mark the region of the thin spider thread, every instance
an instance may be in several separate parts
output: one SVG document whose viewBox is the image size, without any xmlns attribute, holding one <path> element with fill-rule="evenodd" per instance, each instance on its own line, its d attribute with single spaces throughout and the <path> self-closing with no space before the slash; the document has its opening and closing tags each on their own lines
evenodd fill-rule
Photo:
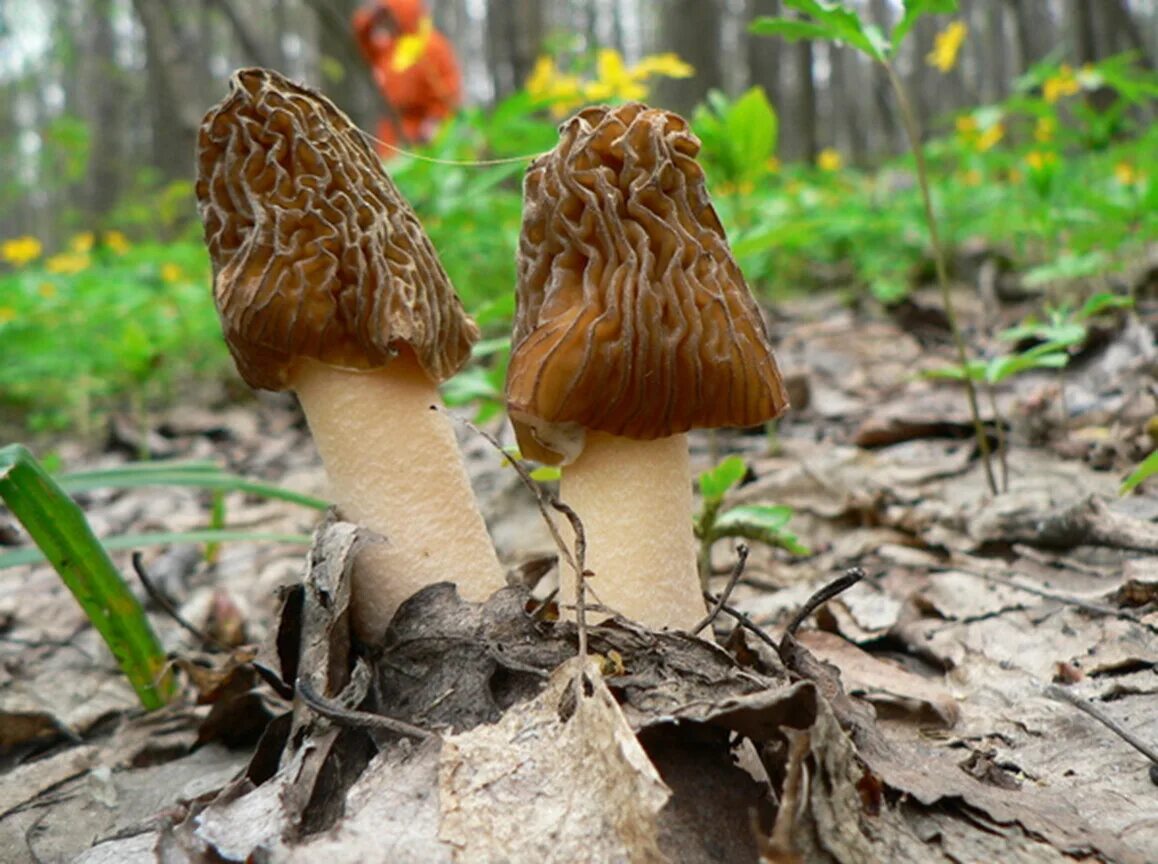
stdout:
<svg viewBox="0 0 1158 864">
<path fill-rule="evenodd" d="M 488 167 L 532 161 L 550 151 L 543 151 L 531 154 L 496 159 L 482 160 L 453 160 L 427 156 L 395 146 L 378 138 L 363 130 L 359 129 L 360 134 L 370 141 L 392 152 L 415 160 L 438 165 L 464 167 Z"/>
</svg>

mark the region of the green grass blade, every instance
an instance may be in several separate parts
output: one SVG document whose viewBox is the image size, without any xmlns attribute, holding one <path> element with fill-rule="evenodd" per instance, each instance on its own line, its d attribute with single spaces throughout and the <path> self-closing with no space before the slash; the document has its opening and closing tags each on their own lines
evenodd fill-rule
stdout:
<svg viewBox="0 0 1158 864">
<path fill-rule="evenodd" d="M 210 463 L 134 463 L 116 468 L 72 473 L 59 476 L 58 481 L 65 490 L 71 493 L 81 492 L 99 488 L 138 488 L 148 486 L 186 486 L 225 491 L 240 491 L 272 499 L 282 500 L 322 511 L 328 509 L 329 503 L 314 497 L 224 471 Z"/>
<path fill-rule="evenodd" d="M 161 708 L 174 694 L 174 679 L 166 667 L 165 654 L 142 609 L 92 531 L 83 513 L 24 446 L 15 444 L 0 449 L 0 497 L 24 527 L 80 604 L 90 621 L 104 639 L 146 710 Z"/>
<path fill-rule="evenodd" d="M 216 529 L 210 528 L 180 532 L 151 532 L 111 536 L 99 540 L 106 550 L 119 551 L 154 546 L 193 543 L 211 543 L 244 542 L 286 544 L 309 546 L 311 537 L 304 534 L 248 531 L 239 529 Z M 41 563 L 46 559 L 44 553 L 39 548 L 21 548 L 0 554 L 0 570 L 13 567 Z"/>
<path fill-rule="evenodd" d="M 1158 474 L 1158 450 L 1155 450 L 1134 469 L 1122 483 L 1120 489 L 1120 494 L 1124 495 L 1130 492 L 1148 478 Z"/>
</svg>

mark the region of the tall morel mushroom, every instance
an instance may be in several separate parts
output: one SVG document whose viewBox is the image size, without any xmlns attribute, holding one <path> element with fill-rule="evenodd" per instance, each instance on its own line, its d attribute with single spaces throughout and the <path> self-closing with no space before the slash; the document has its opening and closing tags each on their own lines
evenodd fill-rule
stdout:
<svg viewBox="0 0 1158 864">
<path fill-rule="evenodd" d="M 398 604 L 420 587 L 442 580 L 455 581 L 466 598 L 479 601 L 504 584 L 501 570 L 478 509 L 448 419 L 430 407 L 440 404 L 437 385 L 465 364 L 479 332 L 462 307 L 418 219 L 352 122 L 326 98 L 267 69 L 242 69 L 233 76 L 229 96 L 206 114 L 199 136 L 197 193 L 214 275 L 214 295 L 227 344 L 243 378 L 251 387 L 297 392 L 330 481 L 332 496 L 345 517 L 383 534 L 387 542 L 367 545 L 357 560 L 353 586 L 355 631 L 366 641 L 378 640 Z"/>
<path fill-rule="evenodd" d="M 692 525 L 692 486 L 686 432 L 693 428 L 755 425 L 780 415 L 787 406 L 787 397 L 758 308 L 732 256 L 695 159 L 700 144 L 680 116 L 631 104 L 586 109 L 563 125 L 559 145 L 529 167 L 524 186 L 525 211 L 519 250 L 517 308 L 507 386 L 508 407 L 523 454 L 540 461 L 563 465 L 560 494 L 584 522 L 593 589 L 605 606 L 654 627 L 690 628 L 703 614 Z"/>
</svg>

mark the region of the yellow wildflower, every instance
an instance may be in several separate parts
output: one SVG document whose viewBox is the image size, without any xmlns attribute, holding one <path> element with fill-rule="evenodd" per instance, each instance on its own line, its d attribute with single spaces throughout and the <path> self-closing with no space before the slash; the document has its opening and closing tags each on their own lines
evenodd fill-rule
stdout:
<svg viewBox="0 0 1158 864">
<path fill-rule="evenodd" d="M 430 16 L 425 16 L 420 19 L 416 32 L 404 34 L 397 39 L 390 65 L 393 72 L 403 72 L 409 69 L 425 54 L 434 29 L 432 20 Z"/>
<path fill-rule="evenodd" d="M 1064 97 L 1076 94 L 1080 89 L 1080 84 L 1071 66 L 1063 64 L 1059 69 L 1057 74 L 1046 79 L 1043 85 L 1043 97 L 1046 102 L 1052 104 Z"/>
<path fill-rule="evenodd" d="M 590 101 L 597 102 L 613 99 L 632 101 L 645 99 L 648 91 L 634 71 L 627 68 L 620 53 L 614 49 L 602 49 L 598 52 L 596 64 L 599 77 L 584 88 L 584 97 Z"/>
<path fill-rule="evenodd" d="M 552 85 L 559 73 L 555 63 L 551 57 L 544 55 L 538 57 L 532 70 L 524 85 L 528 94 L 535 98 L 547 98 L 551 95 Z"/>
<path fill-rule="evenodd" d="M 16 310 L 11 307 L 5 306 L 0 306 L 0 326 L 8 323 L 14 320 L 17 316 Z"/>
<path fill-rule="evenodd" d="M 1130 186 L 1139 182 L 1144 177 L 1134 165 L 1127 161 L 1120 161 L 1113 167 L 1113 173 L 1116 181 L 1123 186 Z"/>
<path fill-rule="evenodd" d="M 37 289 L 37 293 L 41 298 L 46 300 L 54 298 L 57 294 L 57 287 L 51 282 L 46 281 L 40 284 Z"/>
<path fill-rule="evenodd" d="M 817 155 L 817 164 L 820 169 L 827 172 L 834 172 L 840 170 L 843 164 L 841 154 L 833 148 L 825 148 Z"/>
<path fill-rule="evenodd" d="M 1022 172 L 1015 168 L 1011 168 L 1008 172 L 1008 181 L 1013 184 L 1019 184 L 1023 178 Z"/>
<path fill-rule="evenodd" d="M 966 186 L 975 187 L 980 185 L 982 181 L 982 175 L 980 171 L 974 167 L 965 171 L 961 175 L 961 182 Z"/>
<path fill-rule="evenodd" d="M 7 240 L 0 244 L 0 258 L 18 267 L 23 266 L 38 258 L 42 251 L 42 245 L 37 238 L 27 235 Z"/>
<path fill-rule="evenodd" d="M 88 268 L 90 262 L 87 253 L 76 251 L 67 253 L 60 253 L 46 260 L 45 265 L 49 273 L 70 275 L 78 273 Z"/>
<path fill-rule="evenodd" d="M 771 156 L 767 159 L 766 166 L 767 170 L 771 173 L 778 173 L 781 169 L 781 161 L 775 156 Z"/>
<path fill-rule="evenodd" d="M 538 58 L 524 85 L 529 95 L 550 105 L 554 116 L 560 116 L 585 102 L 628 101 L 645 100 L 648 94 L 646 80 L 654 76 L 681 78 L 693 75 L 695 70 L 673 53 L 650 55 L 631 67 L 626 65 L 621 54 L 613 49 L 601 49 L 596 56 L 596 78 L 585 81 L 574 75 L 562 73 L 552 58 L 544 56 Z"/>
<path fill-rule="evenodd" d="M 1053 139 L 1056 129 L 1057 124 L 1055 119 L 1051 117 L 1041 117 L 1035 122 L 1034 135 L 1035 140 L 1041 143 L 1047 143 Z"/>
<path fill-rule="evenodd" d="M 948 25 L 946 29 L 936 35 L 933 49 L 929 53 L 926 58 L 928 64 L 937 68 L 946 73 L 952 70 L 956 65 L 960 49 L 968 33 L 967 25 L 963 21 L 957 20 Z"/>
<path fill-rule="evenodd" d="M 160 267 L 160 275 L 162 280 L 167 283 L 173 283 L 182 279 L 184 274 L 180 266 L 171 262 L 167 262 Z"/>
<path fill-rule="evenodd" d="M 69 246 L 70 250 L 75 253 L 85 253 L 90 252 L 94 244 L 94 237 L 92 231 L 88 231 L 75 235 L 71 240 Z"/>
<path fill-rule="evenodd" d="M 976 149 L 980 152 L 986 152 L 992 149 L 995 145 L 1001 141 L 1004 135 L 1004 127 L 1002 123 L 998 122 L 993 124 L 980 133 L 976 140 L 975 145 Z"/>
<path fill-rule="evenodd" d="M 104 233 L 104 241 L 106 246 L 113 252 L 118 255 L 122 255 L 129 250 L 130 244 L 127 238 L 121 231 L 115 230 L 110 230 Z"/>
<path fill-rule="evenodd" d="M 694 75 L 694 68 L 672 51 L 645 57 L 631 69 L 631 73 L 638 78 L 645 78 L 657 75 L 672 78 L 688 78 Z"/>
<path fill-rule="evenodd" d="M 1057 162 L 1057 157 L 1055 153 L 1051 151 L 1042 151 L 1034 150 L 1027 154 L 1026 161 L 1031 170 L 1035 172 L 1040 172 Z"/>
<path fill-rule="evenodd" d="M 979 130 L 979 124 L 977 118 L 970 114 L 965 114 L 956 118 L 955 127 L 958 134 L 963 138 L 969 140 L 973 139 L 977 134 Z"/>
<path fill-rule="evenodd" d="M 560 117 L 576 106 L 582 103 L 581 84 L 576 76 L 561 73 L 552 58 L 542 55 L 537 60 L 531 74 L 525 84 L 528 94 L 534 98 L 550 103 L 552 115 Z"/>
</svg>

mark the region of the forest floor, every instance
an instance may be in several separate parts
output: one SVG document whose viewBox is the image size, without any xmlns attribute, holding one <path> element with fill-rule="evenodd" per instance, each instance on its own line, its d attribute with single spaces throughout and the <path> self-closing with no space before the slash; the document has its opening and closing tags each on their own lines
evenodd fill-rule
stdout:
<svg viewBox="0 0 1158 864">
<path fill-rule="evenodd" d="M 714 446 L 745 457 L 749 472 L 727 502 L 790 505 L 793 531 L 814 553 L 805 559 L 755 544 L 729 603 L 777 639 L 791 616 L 816 589 L 856 566 L 868 577 L 827 604 L 797 634 L 801 646 L 839 668 L 844 691 L 871 706 L 873 713 L 853 716 L 837 693 L 818 685 L 831 709 L 815 709 L 810 759 L 802 763 L 811 782 L 776 779 L 787 799 L 797 798 L 794 847 L 807 861 L 1158 861 L 1158 768 L 1099 721 L 1045 693 L 1051 682 L 1092 703 L 1152 747 L 1158 747 L 1158 483 L 1119 497 L 1119 482 L 1150 448 L 1145 426 L 1158 412 L 1158 304 L 1153 281 L 1139 291 L 1139 308 L 1101 320 L 1067 370 L 1029 372 L 1000 384 L 995 405 L 1008 431 L 1008 491 L 995 497 L 988 490 L 960 384 L 925 380 L 915 373 L 953 363 L 953 351 L 932 298 L 920 294 L 897 315 L 843 307 L 832 297 L 799 298 L 776 309 L 772 329 L 795 405 L 771 441 L 765 434 L 719 433 Z M 154 606 L 149 611 L 163 642 L 188 675 L 185 701 L 147 716 L 51 568 L 33 565 L 0 573 L 0 857 L 4 862 L 126 862 L 164 860 L 242 860 L 256 848 L 277 849 L 271 860 L 502 860 L 439 832 L 437 813 L 394 801 L 365 832 L 357 826 L 371 793 L 355 782 L 341 814 L 314 835 L 306 822 L 271 845 L 271 803 L 256 794 L 275 774 L 253 769 L 256 737 L 287 704 L 263 683 L 237 676 L 228 655 L 211 652 Z M 144 566 L 186 619 L 232 646 L 263 642 L 275 632 L 278 589 L 301 580 L 308 560 L 303 547 L 232 544 L 207 564 L 201 546 L 148 550 Z M 289 399 L 265 396 L 243 405 L 184 407 L 159 418 L 146 443 L 157 458 L 214 459 L 234 470 L 308 493 L 324 494 L 324 478 L 300 416 Z M 532 496 L 489 444 L 464 428 L 462 438 L 475 487 L 501 557 L 512 568 L 556 552 Z M 188 488 L 85 493 L 80 502 L 100 537 L 137 531 L 194 529 L 208 522 L 208 495 Z M 308 533 L 317 526 L 316 512 L 232 493 L 226 503 L 230 527 Z M 961 315 L 974 345 L 1022 318 L 1030 306 L 962 299 Z M 448 793 L 444 742 L 440 773 L 413 777 L 414 752 L 370 764 L 382 786 Z M 62 451 L 68 468 L 108 466 L 127 460 L 123 431 L 107 449 L 68 445 Z M 381 859 L 383 838 L 408 815 L 414 850 Z M 674 861 L 742 860 L 708 850 L 673 852 L 668 829 L 659 846 Z M 713 590 L 722 590 L 736 555 L 729 542 L 716 545 Z M 622 860 L 663 860 L 638 852 L 651 841 L 620 834 Z M 692 435 L 694 468 L 710 468 L 707 434 Z M 835 716 L 858 749 L 822 734 L 825 716 Z M 655 791 L 649 787 L 612 808 L 625 820 Z M 19 534 L 0 512 L 0 542 L 19 543 Z M 223 710 L 222 681 L 245 696 Z M 714 623 L 723 644 L 733 621 L 722 615 Z M 794 860 L 764 842 L 765 861 Z M 999 422 L 983 397 L 981 411 L 990 430 Z M 832 804 L 854 786 L 857 806 Z M 561 837 L 555 854 L 535 860 L 569 860 Z M 669 790 L 689 788 L 661 769 Z M 502 834 L 498 811 L 487 830 Z M 235 783 L 248 764 L 251 783 Z"/>
</svg>

